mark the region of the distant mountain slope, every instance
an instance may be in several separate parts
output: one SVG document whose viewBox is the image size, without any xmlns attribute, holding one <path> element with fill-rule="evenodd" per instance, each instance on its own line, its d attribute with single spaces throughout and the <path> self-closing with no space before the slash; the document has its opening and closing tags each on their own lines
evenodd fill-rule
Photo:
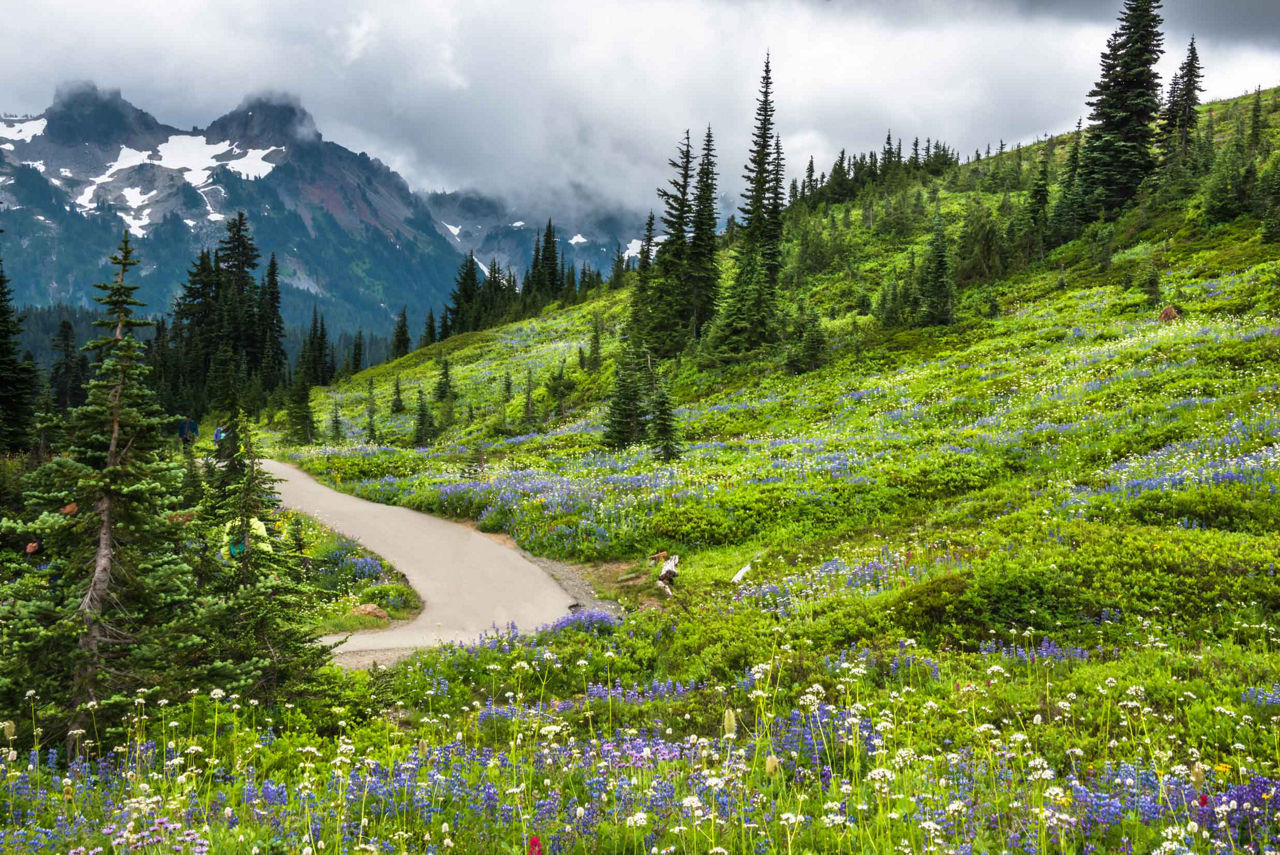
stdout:
<svg viewBox="0 0 1280 855">
<path fill-rule="evenodd" d="M 474 191 L 429 194 L 425 200 L 435 216 L 440 233 L 462 252 L 474 251 L 478 261 L 487 266 L 494 258 L 505 267 L 513 267 L 522 273 L 531 260 L 534 243 L 541 238 L 548 219 L 552 219 L 563 255 L 577 266 L 586 265 L 608 272 L 616 246 L 625 250 L 634 243 L 632 255 L 637 253 L 644 220 L 643 213 L 615 210 L 600 202 L 580 200 L 557 211 L 553 205 L 516 206 Z"/>
<path fill-rule="evenodd" d="M 197 249 L 217 243 L 227 216 L 240 209 L 247 211 L 259 247 L 278 254 L 286 287 L 282 304 L 287 324 L 303 322 L 317 303 L 335 329 L 386 328 L 402 304 L 418 317 L 447 297 L 462 254 L 442 233 L 424 199 L 380 161 L 324 140 L 310 115 L 295 101 L 284 97 L 255 97 L 202 129 L 180 130 L 162 123 L 113 92 L 82 84 L 60 90 L 54 104 L 40 116 L 0 119 L 0 255 L 22 303 L 87 302 L 92 284 L 107 274 L 103 262 L 125 227 L 137 238 L 143 299 L 152 307 L 167 306 Z"/>
</svg>

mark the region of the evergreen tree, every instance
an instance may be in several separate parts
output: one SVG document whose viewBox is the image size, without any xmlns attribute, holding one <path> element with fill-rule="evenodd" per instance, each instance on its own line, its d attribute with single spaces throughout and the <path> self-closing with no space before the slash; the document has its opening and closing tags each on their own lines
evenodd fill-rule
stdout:
<svg viewBox="0 0 1280 855">
<path fill-rule="evenodd" d="M 54 337 L 53 348 L 56 358 L 51 368 L 49 384 L 54 404 L 58 410 L 64 413 L 83 404 L 86 392 L 85 386 L 89 378 L 87 357 L 77 349 L 74 329 L 70 319 L 63 318 Z"/>
<path fill-rule="evenodd" d="M 1249 137 L 1249 152 L 1251 156 L 1257 156 L 1261 149 L 1267 124 L 1263 109 L 1261 87 L 1256 87 L 1252 104 Z"/>
<path fill-rule="evenodd" d="M 106 316 L 94 322 L 104 333 L 89 344 L 99 356 L 85 404 L 70 415 L 67 454 L 46 464 L 32 476 L 26 499 L 35 536 L 44 543 L 44 554 L 20 596 L 0 589 L 0 626 L 4 627 L 6 658 L 0 665 L 0 692 L 16 704 L 14 678 L 25 680 L 21 688 L 38 692 L 44 702 L 60 702 L 70 709 L 81 708 L 72 723 L 84 721 L 84 705 L 118 698 L 135 687 L 163 680 L 186 645 L 172 630 L 185 593 L 180 579 L 187 569 L 172 547 L 182 539 L 168 513 L 174 508 L 179 474 L 165 455 L 164 421 L 147 381 L 143 349 L 133 332 L 149 323 L 136 317 L 136 287 L 126 280 L 130 269 L 138 263 L 126 232 L 110 262 L 116 273 L 109 283 L 94 285 Z"/>
<path fill-rule="evenodd" d="M 641 362 L 634 347 L 628 344 L 615 363 L 613 386 L 606 404 L 605 426 L 603 440 L 607 447 L 619 450 L 642 440 L 645 435 L 643 418 L 644 414 L 642 397 Z"/>
<path fill-rule="evenodd" d="M 1159 77 L 1155 66 L 1162 53 L 1160 0 L 1125 0 L 1118 28 L 1109 40 L 1101 61 L 1101 77 L 1089 95 L 1092 110 L 1083 161 L 1086 184 L 1085 200 L 1105 214 L 1112 215 L 1133 197 L 1155 165 L 1151 148 L 1154 136 L 1154 122 L 1160 107 Z"/>
<path fill-rule="evenodd" d="M 932 235 L 927 250 L 925 262 L 921 272 L 920 288 L 924 303 L 922 321 L 926 326 L 945 325 L 953 323 L 955 291 L 948 258 L 948 245 L 943 222 L 941 216 L 935 216 Z"/>
<path fill-rule="evenodd" d="M 664 380 L 659 379 L 654 385 L 654 390 L 649 403 L 649 414 L 647 436 L 650 445 L 660 460 L 667 462 L 677 459 L 681 452 L 675 420 L 674 407 Z"/>
<path fill-rule="evenodd" d="M 738 269 L 713 323 L 704 351 L 712 361 L 735 359 L 773 339 L 775 328 L 775 285 L 769 280 L 774 248 L 770 243 L 776 230 L 771 215 L 778 173 L 775 168 L 774 113 L 770 60 L 766 58 L 757 105 L 751 149 L 744 173 L 745 186 L 741 209 L 742 221 L 735 253 Z"/>
<path fill-rule="evenodd" d="M 473 253 L 469 252 L 460 267 L 455 279 L 455 285 L 450 296 L 450 303 L 446 310 L 451 329 L 455 334 L 474 330 L 478 328 L 477 321 L 478 306 L 477 299 L 480 289 L 480 273 Z"/>
<path fill-rule="evenodd" d="M 422 335 L 419 341 L 418 347 L 422 348 L 434 343 L 437 341 L 437 330 L 435 313 L 433 309 L 428 311 L 426 318 Z"/>
<path fill-rule="evenodd" d="M 588 354 L 585 359 L 585 369 L 593 373 L 598 371 L 602 364 L 602 345 L 603 319 L 598 311 L 593 314 L 591 335 Z"/>
<path fill-rule="evenodd" d="M 1194 37 L 1192 37 L 1184 61 L 1170 83 L 1168 95 L 1160 120 L 1159 132 L 1161 148 L 1166 162 L 1172 159 L 1185 160 L 1191 153 L 1192 135 L 1198 123 L 1199 94 L 1203 89 L 1201 85 L 1203 74 Z"/>
<path fill-rule="evenodd" d="M 335 400 L 332 405 L 330 421 L 330 440 L 336 443 L 341 442 L 344 438 L 341 416 L 337 401 Z"/>
<path fill-rule="evenodd" d="M 287 371 L 287 359 L 284 347 L 285 330 L 280 311 L 281 300 L 277 257 L 272 253 L 269 258 L 267 269 L 260 290 L 258 320 L 260 327 L 258 335 L 261 345 L 261 362 L 257 369 L 264 390 L 270 392 L 283 384 Z"/>
<path fill-rule="evenodd" d="M 526 429 L 533 427 L 536 421 L 536 413 L 533 396 L 533 377 L 532 368 L 527 368 L 526 375 L 525 391 L 523 405 L 523 423 Z"/>
<path fill-rule="evenodd" d="M 351 361 L 351 365 L 352 373 L 358 373 L 363 370 L 365 357 L 364 350 L 364 338 L 362 330 L 357 330 L 352 346 Z"/>
<path fill-rule="evenodd" d="M 435 425 L 422 389 L 417 388 L 417 402 L 415 418 L 414 446 L 420 448 L 427 447 L 434 440 L 436 433 Z"/>
<path fill-rule="evenodd" d="M 814 370 L 824 364 L 826 360 L 827 340 L 820 317 L 813 309 L 809 307 L 804 316 L 804 327 L 801 339 L 800 350 L 800 360 L 802 365 L 806 366 L 806 370 Z"/>
<path fill-rule="evenodd" d="M 296 579 L 301 575 L 297 557 L 268 522 L 278 501 L 273 478 L 261 468 L 249 426 L 244 424 L 233 458 L 222 464 L 236 474 L 212 503 L 210 529 L 219 560 L 205 568 L 203 608 L 192 618 L 190 636 L 202 645 L 197 670 L 208 682 L 268 698 L 278 697 L 284 688 L 305 685 L 314 672 L 328 662 L 328 649 L 312 642 L 312 629 L 302 612 L 306 594 Z"/>
<path fill-rule="evenodd" d="M 630 301 L 626 335 L 633 346 L 648 351 L 653 334 L 652 305 L 652 290 L 653 286 L 652 255 L 654 243 L 654 215 L 650 211 L 641 243 L 637 269 L 636 283 L 633 288 Z"/>
<path fill-rule="evenodd" d="M 1204 184 L 1204 211 L 1210 222 L 1227 222 L 1247 212 L 1250 208 L 1251 200 L 1257 181 L 1256 165 L 1249 151 L 1243 116 L 1239 116 L 1232 144 L 1215 156 L 1212 168 Z"/>
<path fill-rule="evenodd" d="M 1051 232 L 1055 243 L 1064 243 L 1077 237 L 1085 224 L 1087 213 L 1084 195 L 1084 181 L 1081 173 L 1082 135 L 1080 123 L 1078 123 L 1066 161 L 1060 184 L 1060 192 L 1051 214 Z"/>
<path fill-rule="evenodd" d="M 397 359 L 409 354 L 411 343 L 407 319 L 407 308 L 403 307 L 397 318 L 392 337 L 391 353 L 392 359 Z"/>
<path fill-rule="evenodd" d="M 1261 233 L 1263 243 L 1280 243 L 1280 153 L 1274 153 L 1260 175 L 1258 187 L 1263 217 Z"/>
<path fill-rule="evenodd" d="M 717 261 L 717 235 L 718 209 L 714 143 L 710 125 L 704 138 L 695 184 L 690 238 L 686 260 L 685 279 L 694 334 L 700 337 L 704 327 L 714 315 L 718 296 L 719 272 Z"/>
<path fill-rule="evenodd" d="M 286 412 L 286 419 L 290 439 L 297 444 L 312 444 L 315 436 L 315 423 L 310 403 L 311 387 L 306 374 L 297 371 L 290 389 Z"/>
<path fill-rule="evenodd" d="M 616 289 L 622 287 L 623 281 L 623 277 L 627 268 L 627 262 L 626 257 L 620 245 L 615 244 L 615 252 L 613 257 L 610 275 L 608 284 L 611 289 Z"/>
<path fill-rule="evenodd" d="M 450 363 L 448 357 L 444 355 L 440 362 L 440 373 L 435 384 L 433 393 L 434 399 L 438 402 L 442 402 L 453 397 L 453 389 L 450 372 Z"/>
<path fill-rule="evenodd" d="M 565 403 L 576 387 L 576 381 L 567 373 L 565 363 L 562 359 L 558 367 L 548 377 L 545 386 L 548 395 L 554 403 L 557 416 L 563 417 L 565 410 Z"/>
<path fill-rule="evenodd" d="M 764 232 L 761 247 L 761 255 L 768 292 L 761 299 L 764 305 L 772 306 L 776 300 L 776 293 L 782 265 L 783 212 L 785 207 L 784 187 L 785 169 L 781 137 L 775 134 L 773 142 L 773 152 L 770 164 L 770 179 Z"/>
<path fill-rule="evenodd" d="M 964 224 L 960 234 L 957 256 L 956 277 L 960 283 L 990 282 L 1000 277 L 1005 270 L 1004 255 L 1004 240 L 999 223 L 987 206 L 976 197 L 971 197 L 968 202 Z"/>
<path fill-rule="evenodd" d="M 226 234 L 219 244 L 216 258 L 220 281 L 219 300 L 224 310 L 221 314 L 223 324 L 219 332 L 220 339 L 229 342 L 237 364 L 243 362 L 250 372 L 255 372 L 262 362 L 261 324 L 257 316 L 259 298 L 254 273 L 261 255 L 252 238 L 245 213 L 241 211 L 227 221 Z"/>
<path fill-rule="evenodd" d="M 393 395 L 390 410 L 393 414 L 403 413 L 407 410 L 403 401 L 399 375 L 394 376 L 393 387 Z"/>
<path fill-rule="evenodd" d="M 1053 153 L 1047 143 L 1042 152 L 1035 179 L 1028 196 L 1027 213 L 1027 221 L 1029 232 L 1026 242 L 1031 257 L 1042 257 L 1048 234 L 1048 227 L 1050 180 L 1050 160 Z"/>
<path fill-rule="evenodd" d="M 24 450 L 30 446 L 33 411 L 37 387 L 35 369 L 29 361 L 20 358 L 18 341 L 22 325 L 13 305 L 13 293 L 0 263 L 0 453 L 12 453 Z"/>
<path fill-rule="evenodd" d="M 657 249 L 655 259 L 656 275 L 652 278 L 649 296 L 650 329 L 653 334 L 650 344 L 656 356 L 670 356 L 680 351 L 684 343 L 679 335 L 686 329 L 690 308 L 687 281 L 689 246 L 692 225 L 693 203 L 691 195 L 693 176 L 693 155 L 688 130 L 678 147 L 676 159 L 669 159 L 668 164 L 676 173 L 668 182 L 668 188 L 660 188 L 658 194 L 664 204 L 662 221 L 667 237 Z"/>
</svg>

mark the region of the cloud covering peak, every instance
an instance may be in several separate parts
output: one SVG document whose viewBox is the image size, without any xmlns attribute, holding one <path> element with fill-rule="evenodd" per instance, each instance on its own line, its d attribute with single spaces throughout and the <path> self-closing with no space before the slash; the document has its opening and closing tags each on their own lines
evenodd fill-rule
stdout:
<svg viewBox="0 0 1280 855">
<path fill-rule="evenodd" d="M 773 52 L 779 125 L 793 172 L 812 154 L 825 169 L 840 149 L 878 148 L 888 127 L 896 136 L 941 138 L 965 152 L 1002 138 L 1011 141 L 1067 130 L 1085 110 L 1084 100 L 1121 1 L 941 0 L 743 0 L 436 0 L 396 3 L 367 0 L 283 0 L 266 5 L 253 0 L 125 0 L 109 6 L 87 2 L 32 4 L 4 0 L 8 50 L 0 54 L 1 110 L 39 112 L 57 81 L 80 77 L 118 88 L 165 123 L 187 127 L 228 111 L 247 92 L 296 92 L 316 118 L 297 128 L 376 155 L 420 189 L 473 187 L 519 201 L 559 193 L 569 200 L 592 196 L 639 209 L 655 204 L 653 189 L 666 178 L 665 162 L 685 128 L 715 127 L 725 189 L 734 192 L 746 147 L 760 65 L 766 50 Z M 1175 68 L 1194 27 L 1206 68 L 1207 96 L 1235 95 L 1255 85 L 1276 85 L 1280 54 L 1273 0 L 1221 0 L 1211 5 L 1178 0 L 1167 9 L 1165 75 Z M 310 116 L 290 97 L 264 102 Z"/>
</svg>

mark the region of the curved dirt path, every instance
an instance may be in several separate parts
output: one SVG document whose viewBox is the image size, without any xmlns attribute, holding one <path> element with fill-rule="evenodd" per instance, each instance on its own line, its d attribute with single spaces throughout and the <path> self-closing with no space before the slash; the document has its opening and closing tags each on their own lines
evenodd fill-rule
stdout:
<svg viewBox="0 0 1280 855">
<path fill-rule="evenodd" d="M 323 642 L 343 642 L 334 651 L 335 662 L 350 667 L 366 667 L 374 662 L 388 665 L 420 648 L 441 642 L 473 642 L 484 632 L 512 623 L 527 631 L 569 614 L 572 606 L 596 604 L 590 589 L 565 566 L 550 566 L 466 526 L 406 508 L 378 503 L 345 494 L 323 485 L 302 470 L 276 460 L 262 460 L 263 468 L 280 481 L 276 486 L 284 506 L 306 513 L 386 559 L 400 571 L 423 599 L 424 607 L 419 616 L 386 629 L 323 637 Z"/>
</svg>

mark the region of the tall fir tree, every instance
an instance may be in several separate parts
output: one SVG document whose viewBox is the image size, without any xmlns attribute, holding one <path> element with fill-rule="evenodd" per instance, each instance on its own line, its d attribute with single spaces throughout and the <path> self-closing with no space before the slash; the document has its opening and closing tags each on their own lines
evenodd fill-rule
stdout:
<svg viewBox="0 0 1280 855">
<path fill-rule="evenodd" d="M 407 308 L 403 307 L 397 318 L 392 337 L 391 350 L 392 359 L 398 359 L 408 354 L 411 348 L 411 344 L 407 316 Z"/>
<path fill-rule="evenodd" d="M 654 384 L 653 392 L 650 398 L 647 428 L 647 438 L 657 457 L 664 462 L 670 462 L 678 458 L 681 452 L 673 404 L 665 381 L 659 378 Z"/>
<path fill-rule="evenodd" d="M 1046 144 L 1043 148 L 1032 186 L 1028 194 L 1026 217 L 1028 232 L 1026 243 L 1029 257 L 1042 258 L 1048 238 L 1049 231 L 1050 164 L 1052 156 L 1052 148 Z"/>
<path fill-rule="evenodd" d="M 170 632 L 185 594 L 182 578 L 187 569 L 172 546 L 182 539 L 169 515 L 176 503 L 179 473 L 167 458 L 163 417 L 147 382 L 147 367 L 135 331 L 150 323 L 137 317 L 136 286 L 128 281 L 129 270 L 137 264 L 127 230 L 109 262 L 116 272 L 109 282 L 95 285 L 105 316 L 94 322 L 104 333 L 88 345 L 99 355 L 85 404 L 70 415 L 67 456 L 54 459 L 32 478 L 37 487 L 27 496 L 30 511 L 45 510 L 35 523 L 60 590 L 44 618 L 48 635 L 43 655 L 46 667 L 61 676 L 62 684 L 44 698 L 65 697 L 73 708 L 103 702 L 169 671 L 178 641 Z"/>
<path fill-rule="evenodd" d="M 436 431 L 435 425 L 423 391 L 420 387 L 416 390 L 417 398 L 415 417 L 414 446 L 420 448 L 426 447 L 435 439 Z"/>
<path fill-rule="evenodd" d="M 296 372 L 289 393 L 286 408 L 286 419 L 289 437 L 294 443 L 305 445 L 313 443 L 315 436 L 315 423 L 310 401 L 312 387 L 308 377 L 304 372 Z"/>
<path fill-rule="evenodd" d="M 278 264 L 274 252 L 269 258 L 266 272 L 260 288 L 258 315 L 261 361 L 257 368 L 264 390 L 270 392 L 283 384 L 287 371 L 287 359 L 284 347 L 285 329 L 280 311 L 281 301 Z"/>
<path fill-rule="evenodd" d="M 1096 210 L 1108 216 L 1113 215 L 1133 198 L 1156 164 L 1152 148 L 1155 133 L 1154 122 L 1160 109 L 1160 84 L 1156 65 L 1163 52 L 1162 19 L 1159 13 L 1160 0 L 1125 0 L 1119 20 L 1120 25 L 1110 38 L 1101 59 L 1101 75 L 1088 98 L 1092 110 L 1082 163 L 1086 182 L 1085 200 Z"/>
<path fill-rule="evenodd" d="M 365 351 L 363 331 L 358 329 L 352 342 L 351 365 L 352 373 L 358 373 L 364 369 L 365 365 Z"/>
<path fill-rule="evenodd" d="M 653 335 L 652 295 L 654 289 L 653 280 L 654 214 L 650 212 L 647 219 L 638 258 L 636 281 L 631 294 L 626 331 L 626 337 L 630 345 L 648 353 Z"/>
<path fill-rule="evenodd" d="M 1190 155 L 1198 120 L 1199 95 L 1203 90 L 1202 84 L 1203 72 L 1200 62 L 1195 38 L 1192 37 L 1182 64 L 1170 83 L 1168 94 L 1160 119 L 1158 134 L 1161 150 L 1166 163 L 1171 160 L 1185 161 Z"/>
<path fill-rule="evenodd" d="M 390 412 L 394 414 L 402 413 L 406 411 L 406 407 L 403 400 L 399 374 L 394 376 L 393 385 L 393 391 L 392 400 L 390 406 Z"/>
<path fill-rule="evenodd" d="M 1054 243 L 1064 243 L 1077 237 L 1083 228 L 1087 217 L 1087 208 L 1084 198 L 1084 184 L 1081 172 L 1082 140 L 1081 123 L 1078 121 L 1059 184 L 1060 190 L 1050 216 L 1050 228 Z"/>
<path fill-rule="evenodd" d="M 450 362 L 447 356 L 443 356 L 440 361 L 440 372 L 438 376 L 434 387 L 433 394 L 434 399 L 438 402 L 443 402 L 453 397 L 454 393 L 451 376 Z"/>
<path fill-rule="evenodd" d="M 598 311 L 593 314 L 589 348 L 585 360 L 585 369 L 593 373 L 598 372 L 602 364 L 602 351 L 603 319 Z"/>
<path fill-rule="evenodd" d="M 704 354 L 713 361 L 734 360 L 774 339 L 776 330 L 775 292 L 769 281 L 769 265 L 773 263 L 769 242 L 774 230 L 771 219 L 772 198 L 777 175 L 775 168 L 774 110 L 770 59 L 766 57 L 758 98 L 751 148 L 743 177 L 745 182 L 740 211 L 742 218 L 735 251 L 737 271 L 720 306 L 704 347 Z"/>
<path fill-rule="evenodd" d="M 932 233 L 921 272 L 920 290 L 923 300 L 922 323 L 927 326 L 950 325 L 954 319 L 955 286 L 950 267 L 947 237 L 941 216 L 935 216 Z"/>
<path fill-rule="evenodd" d="M 480 273 L 473 252 L 469 252 L 461 265 L 455 278 L 455 284 L 450 296 L 450 304 L 446 309 L 450 322 L 450 327 L 455 334 L 477 329 L 478 311 L 477 299 L 480 289 Z"/>
<path fill-rule="evenodd" d="M 694 335 L 700 336 L 714 314 L 718 297 L 719 271 L 717 260 L 717 227 L 718 221 L 717 180 L 714 144 L 711 127 L 708 125 L 704 139 L 695 183 L 691 231 L 686 261 L 686 285 Z"/>
<path fill-rule="evenodd" d="M 644 439 L 645 434 L 641 371 L 643 363 L 642 358 L 634 346 L 627 343 L 615 362 L 612 390 L 607 400 L 603 441 L 608 448 L 620 450 Z"/>
<path fill-rule="evenodd" d="M 13 453 L 25 450 L 30 445 L 33 413 L 37 386 L 34 366 L 19 355 L 19 340 L 22 324 L 13 304 L 13 293 L 0 262 L 0 453 Z"/>
<path fill-rule="evenodd" d="M 205 643 L 193 670 L 208 682 L 270 700 L 286 689 L 303 686 L 328 659 L 328 649 L 314 643 L 312 629 L 303 612 L 307 594 L 299 583 L 298 555 L 292 553 L 274 527 L 267 524 L 278 502 L 273 479 L 261 466 L 249 424 L 244 424 L 237 436 L 234 455 L 220 465 L 234 474 L 219 479 L 228 484 L 209 504 L 209 531 L 219 559 L 205 568 L 202 593 L 206 596 L 199 612 L 193 616 L 191 636 Z"/>
<path fill-rule="evenodd" d="M 330 427 L 330 440 L 335 443 L 340 442 L 344 439 L 344 435 L 340 410 L 337 402 L 335 399 L 332 404 L 329 429 Z"/>
<path fill-rule="evenodd" d="M 83 404 L 85 396 L 85 385 L 90 377 L 87 357 L 77 349 L 75 332 L 71 320 L 64 318 L 60 322 L 53 341 L 53 350 L 56 356 L 50 370 L 49 384 L 54 404 L 59 411 L 64 413 Z"/>
<path fill-rule="evenodd" d="M 667 161 L 674 173 L 667 186 L 657 191 L 665 207 L 661 219 L 666 237 L 655 253 L 655 275 L 651 280 L 648 297 L 652 352 L 658 356 L 670 356 L 682 350 L 691 307 L 687 290 L 688 260 L 693 208 L 691 193 L 693 178 L 693 156 L 690 135 L 687 130 L 677 148 L 676 157 Z"/>
<path fill-rule="evenodd" d="M 436 317 L 433 309 L 429 310 L 424 323 L 424 327 L 422 335 L 419 340 L 418 347 L 422 348 L 434 343 L 437 341 L 437 330 Z"/>
</svg>

